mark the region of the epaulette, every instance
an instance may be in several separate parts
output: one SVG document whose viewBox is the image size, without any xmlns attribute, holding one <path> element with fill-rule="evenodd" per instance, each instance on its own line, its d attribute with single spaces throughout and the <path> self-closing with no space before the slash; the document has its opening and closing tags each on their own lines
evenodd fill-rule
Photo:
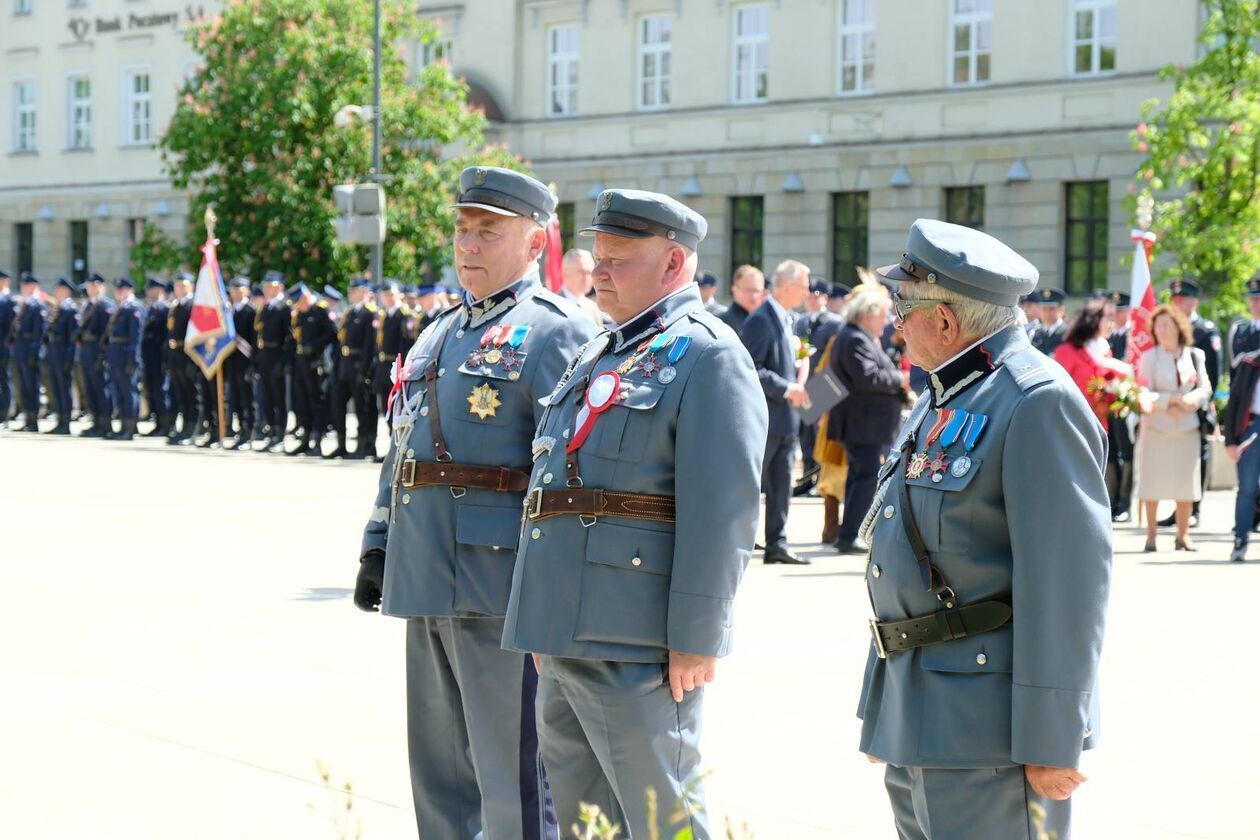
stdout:
<svg viewBox="0 0 1260 840">
<path fill-rule="evenodd" d="M 371 312 L 376 312 L 380 311 L 374 302 L 370 301 L 365 302 L 365 309 Z"/>
<path fill-rule="evenodd" d="M 400 306 L 398 312 L 405 317 L 410 317 L 414 314 L 411 309 L 405 305 Z"/>
<path fill-rule="evenodd" d="M 327 310 L 329 309 L 328 302 L 321 300 L 316 301 L 315 306 L 323 309 Z"/>
<path fill-rule="evenodd" d="M 1021 390 L 1028 391 L 1038 386 L 1054 380 L 1056 363 L 1031 348 L 1011 352 L 1002 362 L 1002 369 L 1006 371 Z"/>
<path fill-rule="evenodd" d="M 689 319 L 703 327 L 710 333 L 712 337 L 717 338 L 719 334 L 720 326 L 725 326 L 724 322 L 705 309 L 702 309 L 688 314 Z"/>
<path fill-rule="evenodd" d="M 572 316 L 580 313 L 578 307 L 562 296 L 543 287 L 533 294 L 533 298 L 548 304 L 560 314 Z"/>
</svg>

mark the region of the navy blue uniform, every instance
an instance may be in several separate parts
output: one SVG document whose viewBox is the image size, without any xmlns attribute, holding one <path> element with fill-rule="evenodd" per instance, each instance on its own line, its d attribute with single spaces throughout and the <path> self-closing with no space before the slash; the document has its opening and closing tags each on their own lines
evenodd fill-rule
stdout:
<svg viewBox="0 0 1260 840">
<path fill-rule="evenodd" d="M 284 359 L 285 346 L 290 340 L 291 319 L 289 305 L 283 296 L 277 296 L 265 304 L 256 314 L 254 324 L 256 338 L 254 362 L 261 382 L 264 402 L 268 410 L 268 416 L 259 418 L 259 422 L 271 426 L 271 444 L 276 445 L 283 440 L 287 424 L 288 407 L 286 397 Z"/>
<path fill-rule="evenodd" d="M 196 370 L 195 365 L 184 352 L 184 343 L 192 308 L 192 294 L 170 306 L 167 318 L 167 346 L 166 365 L 170 379 L 173 404 L 172 411 L 171 434 L 167 441 L 180 442 L 191 440 L 198 420 L 196 383 L 191 374 Z M 177 432 L 173 416 L 177 410 L 182 416 L 182 425 Z"/>
<path fill-rule="evenodd" d="M 0 422 L 7 420 L 12 402 L 12 392 L 9 375 L 11 329 L 16 317 L 17 299 L 7 290 L 0 293 Z"/>
<path fill-rule="evenodd" d="M 150 412 L 156 415 L 157 430 L 168 428 L 171 411 L 171 401 L 164 360 L 168 336 L 167 321 L 170 307 L 166 300 L 160 299 L 147 307 L 140 343 L 140 355 L 144 388 Z"/>
<path fill-rule="evenodd" d="M 237 349 L 225 359 L 223 368 L 228 389 L 229 409 L 229 432 L 231 428 L 231 417 L 235 416 L 239 432 L 238 441 L 248 441 L 252 435 L 255 422 L 255 404 L 251 381 L 253 368 L 252 357 L 255 339 L 254 327 L 256 316 L 255 307 L 245 299 L 238 304 L 233 304 L 232 316 L 237 338 Z"/>
<path fill-rule="evenodd" d="M 346 440 L 347 402 L 352 401 L 358 426 L 358 442 L 354 455 L 358 457 L 376 457 L 376 431 L 378 419 L 375 399 L 371 389 L 373 361 L 375 357 L 375 336 L 374 325 L 384 315 L 372 302 L 362 302 L 348 308 L 340 316 L 337 331 L 338 345 L 332 389 L 331 407 L 333 424 L 337 434 L 338 447 L 334 455 L 347 455 Z"/>
<path fill-rule="evenodd" d="M 33 297 L 24 299 L 18 308 L 13 330 L 13 341 L 12 361 L 18 375 L 19 393 L 27 430 L 35 430 L 40 403 L 38 366 L 42 341 L 47 319 L 47 310 L 42 301 Z"/>
<path fill-rule="evenodd" d="M 305 313 L 293 308 L 292 338 L 295 354 L 294 369 L 294 411 L 305 431 L 302 445 L 292 453 L 307 452 L 318 454 L 319 444 L 327 425 L 328 398 L 324 389 L 328 366 L 325 353 L 335 342 L 336 330 L 327 303 L 318 300 Z"/>
<path fill-rule="evenodd" d="M 138 419 L 139 393 L 140 345 L 143 328 L 143 307 L 132 297 L 118 305 L 108 323 L 108 341 L 106 352 L 112 390 L 112 395 L 125 429 Z"/>
<path fill-rule="evenodd" d="M 52 308 L 44 341 L 45 346 L 46 386 L 52 406 L 58 417 L 57 431 L 68 431 L 73 402 L 72 397 L 73 368 L 75 359 L 75 339 L 77 331 L 78 305 L 68 297 Z"/>
<path fill-rule="evenodd" d="M 88 404 L 87 408 L 93 418 L 93 427 L 102 429 L 108 425 L 113 411 L 113 406 L 107 383 L 108 379 L 103 342 L 114 307 L 113 302 L 102 296 L 85 304 L 79 316 L 79 340 L 78 363 Z"/>
</svg>

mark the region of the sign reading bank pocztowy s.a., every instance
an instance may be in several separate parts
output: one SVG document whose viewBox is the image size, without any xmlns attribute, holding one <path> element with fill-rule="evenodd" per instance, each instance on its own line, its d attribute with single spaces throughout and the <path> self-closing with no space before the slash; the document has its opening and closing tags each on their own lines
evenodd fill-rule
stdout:
<svg viewBox="0 0 1260 840">
<path fill-rule="evenodd" d="M 181 12 L 154 12 L 152 13 L 131 13 L 109 17 L 98 17 L 94 19 L 76 17 L 69 19 L 68 28 L 77 40 L 83 40 L 91 33 L 98 35 L 122 33 L 156 29 L 168 27 L 173 29 L 178 28 L 181 18 Z M 182 16 L 190 21 L 195 20 L 205 13 L 199 8 L 195 9 L 191 6 L 187 6 Z"/>
</svg>

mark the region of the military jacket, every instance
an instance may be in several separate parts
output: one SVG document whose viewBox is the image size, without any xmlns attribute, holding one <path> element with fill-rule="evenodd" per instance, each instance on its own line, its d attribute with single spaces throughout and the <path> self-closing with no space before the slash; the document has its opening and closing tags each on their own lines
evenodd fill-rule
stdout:
<svg viewBox="0 0 1260 840">
<path fill-rule="evenodd" d="M 1246 320 L 1241 320 L 1231 326 L 1229 337 L 1230 363 L 1231 368 L 1236 367 L 1244 354 L 1260 350 L 1260 321 Z"/>
<path fill-rule="evenodd" d="M 1221 370 L 1222 337 L 1219 330 L 1213 321 L 1203 318 L 1196 312 L 1191 319 L 1193 345 L 1203 351 L 1205 359 L 1205 368 L 1214 394 L 1215 393 Z"/>
<path fill-rule="evenodd" d="M 294 307 L 292 317 L 293 322 L 292 337 L 297 357 L 311 364 L 322 362 L 324 351 L 336 341 L 336 329 L 327 303 L 321 300 L 314 303 L 305 313 Z"/>
<path fill-rule="evenodd" d="M 1093 746 L 1098 730 L 1097 673 L 1110 580 L 1112 529 L 1104 475 L 1106 443 L 1103 430 L 1065 370 L 1031 347 L 1021 326 L 998 332 L 929 376 L 929 383 L 880 472 L 876 496 L 861 533 L 872 544 L 865 577 L 876 620 L 892 622 L 942 611 L 942 601 L 929 591 L 906 532 L 904 518 L 912 514 L 933 561 L 962 604 L 1010 599 L 1014 621 L 990 632 L 878 657 L 872 643 L 859 704 L 862 752 L 903 767 L 982 768 L 1026 764 L 1077 768 L 1082 749 Z M 908 438 L 910 455 L 901 455 Z"/>
<path fill-rule="evenodd" d="M 1051 328 L 1039 323 L 1031 335 L 1032 346 L 1046 356 L 1052 357 L 1056 348 L 1062 343 L 1066 334 L 1067 322 L 1062 320 Z"/>
<path fill-rule="evenodd" d="M 12 326 L 16 317 L 18 302 L 12 293 L 5 291 L 0 294 L 0 360 L 8 356 Z"/>
<path fill-rule="evenodd" d="M 372 303 L 366 302 L 348 308 L 341 314 L 337 329 L 337 375 L 339 381 L 351 381 L 362 378 L 370 370 L 374 359 L 376 338 L 373 326 L 381 311 Z"/>
<path fill-rule="evenodd" d="M 170 306 L 166 300 L 160 299 L 147 307 L 146 311 L 141 340 L 141 356 L 146 365 L 160 365 L 163 353 L 166 348 L 167 338 L 167 319 L 169 314 Z"/>
<path fill-rule="evenodd" d="M 140 360 L 140 344 L 143 328 L 143 307 L 136 299 L 132 298 L 116 307 L 108 323 L 107 332 L 107 355 L 113 364 L 138 364 Z"/>
<path fill-rule="evenodd" d="M 260 350 L 281 350 L 289 340 L 291 324 L 290 307 L 280 295 L 265 303 L 257 313 L 255 319 L 256 346 Z"/>
<path fill-rule="evenodd" d="M 568 482 L 568 444 L 585 425 L 582 416 L 589 385 L 613 370 L 621 379 L 621 395 L 595 419 L 576 454 L 582 487 L 674 498 L 675 523 L 610 516 L 593 520 L 572 515 L 525 521 L 505 624 L 504 644 L 507 648 L 565 657 L 632 662 L 666 661 L 670 650 L 710 656 L 725 656 L 731 645 L 733 598 L 751 553 L 758 516 L 760 481 L 768 424 L 767 406 L 752 361 L 736 334 L 705 308 L 694 284 L 664 299 L 615 331 L 600 333 L 549 397 L 534 445 L 536 459 L 530 478 L 530 491 L 563 490 Z"/>
<path fill-rule="evenodd" d="M 255 346 L 256 336 L 255 327 L 257 315 L 255 308 L 247 299 L 238 306 L 233 305 L 232 316 L 239 346 L 242 342 L 249 349 L 249 353 L 242 351 L 235 354 L 239 364 L 248 360 Z"/>
<path fill-rule="evenodd" d="M 19 363 L 38 359 L 48 317 L 46 304 L 36 298 L 22 299 L 18 307 L 15 322 L 12 329 L 13 341 L 13 359 Z"/>
<path fill-rule="evenodd" d="M 185 298 L 171 305 L 167 319 L 168 348 L 171 358 L 176 359 L 186 358 L 183 348 L 192 311 L 193 295 L 190 294 Z"/>
<path fill-rule="evenodd" d="M 79 315 L 78 341 L 89 344 L 102 342 L 107 334 L 109 322 L 115 308 L 114 302 L 103 296 L 96 299 L 87 301 Z"/>
<path fill-rule="evenodd" d="M 392 311 L 378 312 L 374 324 L 374 355 L 373 386 L 378 389 L 387 389 L 390 384 L 390 372 L 397 358 L 407 352 L 415 337 L 416 317 L 410 308 L 404 305 L 398 305 Z"/>
<path fill-rule="evenodd" d="M 441 433 L 454 464 L 499 467 L 527 471 L 531 461 L 531 442 L 547 396 L 583 342 L 595 334 L 594 326 L 571 304 L 542 287 L 535 272 L 481 301 L 465 303 L 439 314 L 408 352 L 394 408 L 390 453 L 382 469 L 374 511 L 364 531 L 362 551 L 385 550 L 386 556 L 382 611 L 395 616 L 502 616 L 506 608 L 521 520 L 523 493 L 440 486 L 401 489 L 402 463 L 408 459 L 431 463 L 437 460 L 430 424 L 435 404 Z M 424 376 L 431 368 L 436 377 L 431 389 Z"/>
<path fill-rule="evenodd" d="M 50 308 L 47 330 L 44 336 L 44 344 L 64 349 L 72 346 L 75 337 L 78 308 L 75 302 L 71 299 L 67 299 Z"/>
</svg>

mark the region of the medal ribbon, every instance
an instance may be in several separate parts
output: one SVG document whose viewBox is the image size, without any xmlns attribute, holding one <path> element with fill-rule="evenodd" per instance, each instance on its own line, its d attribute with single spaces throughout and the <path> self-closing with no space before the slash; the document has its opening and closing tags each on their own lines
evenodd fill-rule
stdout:
<svg viewBox="0 0 1260 840">
<path fill-rule="evenodd" d="M 968 453 L 973 449 L 978 442 L 987 424 L 988 420 L 987 416 L 977 414 L 971 416 L 968 422 L 966 430 L 963 436 L 965 449 Z"/>
<path fill-rule="evenodd" d="M 523 342 L 530 330 L 530 326 L 526 325 L 512 327 L 508 342 L 513 349 L 518 349 Z"/>
<path fill-rule="evenodd" d="M 937 418 L 934 424 L 931 428 L 926 438 L 926 447 L 931 447 L 940 435 L 955 413 L 953 409 L 943 409 L 937 409 Z"/>
<path fill-rule="evenodd" d="M 688 336 L 677 336 L 670 347 L 667 358 L 670 365 L 674 364 L 685 355 L 693 339 Z"/>
<path fill-rule="evenodd" d="M 616 403 L 621 391 L 621 378 L 615 371 L 607 371 L 595 377 L 587 388 L 582 405 L 575 419 L 575 430 L 566 448 L 566 452 L 573 453 L 581 447 L 591 432 L 600 414 Z M 591 401 L 591 391 L 595 384 L 608 381 L 608 395 L 599 405 Z"/>
<path fill-rule="evenodd" d="M 484 348 L 489 345 L 497 328 L 498 327 L 494 326 L 487 328 L 480 340 L 480 346 Z"/>
<path fill-rule="evenodd" d="M 947 448 L 955 443 L 959 437 L 971 416 L 969 413 L 960 409 L 955 409 L 953 417 L 946 426 L 941 435 L 941 443 L 942 447 Z"/>
<path fill-rule="evenodd" d="M 674 340 L 674 337 L 661 332 L 650 343 L 648 349 L 650 353 L 657 353 Z"/>
</svg>

